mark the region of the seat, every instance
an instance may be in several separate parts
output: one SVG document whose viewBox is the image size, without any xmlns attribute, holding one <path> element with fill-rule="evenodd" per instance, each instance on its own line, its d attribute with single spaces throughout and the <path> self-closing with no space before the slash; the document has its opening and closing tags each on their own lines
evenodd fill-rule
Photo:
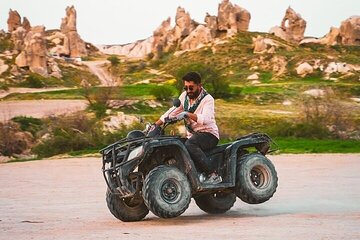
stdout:
<svg viewBox="0 0 360 240">
<path fill-rule="evenodd" d="M 205 151 L 206 156 L 210 156 L 218 153 L 222 153 L 227 147 L 231 145 L 231 143 L 227 143 L 225 144 L 219 145 L 214 148 L 207 151 Z"/>
</svg>

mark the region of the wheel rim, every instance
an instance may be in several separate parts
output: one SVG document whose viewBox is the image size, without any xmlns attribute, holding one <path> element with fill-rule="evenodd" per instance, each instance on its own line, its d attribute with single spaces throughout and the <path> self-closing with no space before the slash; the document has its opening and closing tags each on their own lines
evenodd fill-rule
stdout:
<svg viewBox="0 0 360 240">
<path fill-rule="evenodd" d="M 263 167 L 265 166 L 258 165 L 258 166 L 253 167 L 250 172 L 250 179 L 253 185 L 254 186 L 259 189 L 263 189 L 267 187 L 269 185 L 271 177 L 270 178 L 270 174 L 267 168 Z"/>
<path fill-rule="evenodd" d="M 164 201 L 168 203 L 173 203 L 177 202 L 180 197 L 181 193 L 181 189 L 179 184 L 176 180 L 172 179 L 168 179 L 164 181 L 161 187 L 161 196 Z"/>
</svg>

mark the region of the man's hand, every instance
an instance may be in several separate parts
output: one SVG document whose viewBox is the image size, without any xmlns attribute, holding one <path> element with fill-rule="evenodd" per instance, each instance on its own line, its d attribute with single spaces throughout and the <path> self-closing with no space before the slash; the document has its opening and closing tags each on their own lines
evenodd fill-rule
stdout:
<svg viewBox="0 0 360 240">
<path fill-rule="evenodd" d="M 186 111 L 182 112 L 176 116 L 176 119 L 181 120 L 189 117 L 188 114 L 188 112 L 184 112 Z"/>
</svg>

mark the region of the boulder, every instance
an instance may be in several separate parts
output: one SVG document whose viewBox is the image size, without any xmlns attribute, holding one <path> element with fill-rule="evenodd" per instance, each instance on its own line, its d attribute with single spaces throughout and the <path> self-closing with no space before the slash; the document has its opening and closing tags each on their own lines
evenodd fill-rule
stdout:
<svg viewBox="0 0 360 240">
<path fill-rule="evenodd" d="M 313 73 L 313 68 L 309 63 L 305 62 L 303 63 L 301 63 L 296 69 L 297 74 L 303 77 L 309 74 Z"/>
<path fill-rule="evenodd" d="M 340 29 L 340 33 L 341 43 L 345 45 L 360 45 L 360 16 L 352 16 L 341 23 Z"/>
<path fill-rule="evenodd" d="M 346 73 L 352 70 L 353 70 L 351 66 L 345 63 L 340 63 L 332 62 L 328 64 L 328 65 L 324 71 L 324 72 L 328 74 L 335 73 Z"/>
<path fill-rule="evenodd" d="M 247 77 L 248 80 L 258 80 L 259 78 L 259 72 L 258 74 L 257 72 Z"/>
<path fill-rule="evenodd" d="M 254 48 L 253 52 L 256 53 L 273 53 L 275 52 L 275 48 L 278 46 L 272 39 L 261 37 L 263 36 L 258 35 L 256 38 L 252 38 Z"/>
</svg>

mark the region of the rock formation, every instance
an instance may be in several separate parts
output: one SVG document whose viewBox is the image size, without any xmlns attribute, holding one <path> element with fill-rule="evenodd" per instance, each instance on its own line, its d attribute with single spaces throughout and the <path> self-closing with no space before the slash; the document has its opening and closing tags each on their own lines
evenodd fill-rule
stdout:
<svg viewBox="0 0 360 240">
<path fill-rule="evenodd" d="M 28 31 L 24 29 L 24 28 L 20 26 L 16 30 L 12 31 L 11 36 L 11 38 L 14 44 L 14 49 L 19 51 L 23 50 L 24 46 L 24 39 Z"/>
<path fill-rule="evenodd" d="M 251 16 L 249 12 L 245 9 L 240 7 L 236 4 L 234 5 L 228 0 L 224 0 L 219 4 L 218 9 L 218 30 L 223 31 L 227 31 L 227 34 L 231 36 L 232 35 L 240 31 L 247 31 L 248 29 Z"/>
<path fill-rule="evenodd" d="M 60 26 L 61 33 L 62 33 L 67 37 L 65 38 L 64 39 L 64 46 L 68 46 L 69 48 L 69 53 L 70 57 L 77 57 L 86 56 L 87 52 L 85 43 L 81 38 L 77 32 L 76 23 L 76 11 L 74 7 L 75 6 L 71 6 L 66 8 L 66 17 L 62 19 L 61 28 Z"/>
<path fill-rule="evenodd" d="M 159 27 L 153 32 L 153 37 L 152 48 L 151 52 L 154 53 L 155 57 L 156 58 L 169 48 L 171 43 L 173 42 L 173 38 L 171 24 L 171 19 L 170 16 L 167 20 L 163 21 Z"/>
<path fill-rule="evenodd" d="M 26 30 L 26 32 L 30 31 L 31 27 L 29 20 L 25 17 L 23 17 L 22 27 Z"/>
<path fill-rule="evenodd" d="M 27 32 L 30 30 L 31 26 L 29 20 L 25 17 L 24 17 L 22 22 L 21 23 L 21 18 L 19 13 L 15 10 L 10 9 L 9 12 L 9 16 L 7 21 L 8 27 L 8 32 L 12 33 L 12 32 L 17 30 L 18 27 L 23 27 L 26 31 Z"/>
<path fill-rule="evenodd" d="M 205 18 L 204 20 L 206 24 L 206 27 L 210 29 L 210 31 L 212 38 L 213 38 L 217 37 L 218 25 L 217 18 L 216 16 L 212 16 L 207 13 Z"/>
<path fill-rule="evenodd" d="M 97 45 L 96 47 L 102 52 L 106 54 L 126 56 L 132 58 L 142 58 L 148 55 L 152 50 L 153 37 L 148 38 L 143 40 L 139 40 L 133 43 L 120 45 Z"/>
<path fill-rule="evenodd" d="M 207 14 L 205 18 L 205 24 L 200 24 L 190 18 L 190 14 L 186 12 L 186 10 L 178 6 L 175 19 L 175 27 L 171 28 L 171 19 L 169 18 L 161 23 L 161 24 L 153 33 L 152 37 L 133 43 L 122 45 L 114 45 L 110 46 L 102 45 L 98 46 L 100 51 L 109 54 L 114 54 L 125 55 L 131 57 L 144 57 L 150 53 L 153 53 L 155 59 L 161 56 L 163 52 L 167 52 L 173 47 L 178 50 L 186 50 L 184 51 L 195 49 L 224 36 L 230 37 L 240 31 L 247 31 L 250 19 L 250 13 L 246 10 L 236 5 L 231 4 L 228 0 L 224 0 L 219 5 L 218 12 L 218 16 L 212 16 Z M 149 52 L 149 43 L 151 47 Z"/>
<path fill-rule="evenodd" d="M 29 67 L 30 71 L 37 73 L 43 76 L 48 76 L 47 67 L 47 52 L 45 38 L 45 26 L 37 26 L 32 28 L 26 35 L 24 41 L 24 48 L 20 54 L 16 58 L 15 62 L 17 66 L 22 67 Z"/>
<path fill-rule="evenodd" d="M 253 43 L 254 47 L 253 53 L 273 53 L 275 52 L 275 48 L 278 46 L 272 39 L 261 37 L 263 36 L 258 35 L 256 38 L 252 38 Z"/>
<path fill-rule="evenodd" d="M 206 27 L 203 25 L 199 25 L 195 30 L 191 32 L 189 36 L 186 37 L 181 43 L 181 49 L 184 50 L 196 49 L 204 44 L 211 42 L 213 38 L 212 38 L 210 29 Z"/>
<path fill-rule="evenodd" d="M 298 14 L 291 8 L 289 7 L 287 10 L 280 27 L 276 26 L 271 29 L 270 32 L 271 33 L 287 41 L 298 42 L 299 42 L 304 38 L 304 34 L 306 27 L 306 21 Z"/>
<path fill-rule="evenodd" d="M 196 27 L 199 24 L 197 23 L 191 19 L 190 14 L 186 12 L 184 8 L 178 7 L 175 19 L 175 23 L 176 23 L 175 27 L 173 31 L 173 37 L 175 41 L 179 39 L 187 37 Z"/>
<path fill-rule="evenodd" d="M 21 18 L 18 12 L 15 10 L 10 9 L 9 14 L 8 21 L 7 19 L 8 28 L 8 32 L 10 32 L 14 31 L 19 27 L 21 26 Z"/>
<path fill-rule="evenodd" d="M 323 44 L 332 46 L 337 44 L 350 45 L 360 45 L 360 16 L 353 16 L 343 21 L 342 22 L 340 28 L 332 27 L 327 35 L 319 39 L 315 38 L 308 38 L 301 41 L 300 44 L 313 43 Z"/>
<path fill-rule="evenodd" d="M 339 35 L 341 39 L 341 43 L 345 45 L 360 45 L 360 16 L 352 16 L 341 23 Z"/>
</svg>

